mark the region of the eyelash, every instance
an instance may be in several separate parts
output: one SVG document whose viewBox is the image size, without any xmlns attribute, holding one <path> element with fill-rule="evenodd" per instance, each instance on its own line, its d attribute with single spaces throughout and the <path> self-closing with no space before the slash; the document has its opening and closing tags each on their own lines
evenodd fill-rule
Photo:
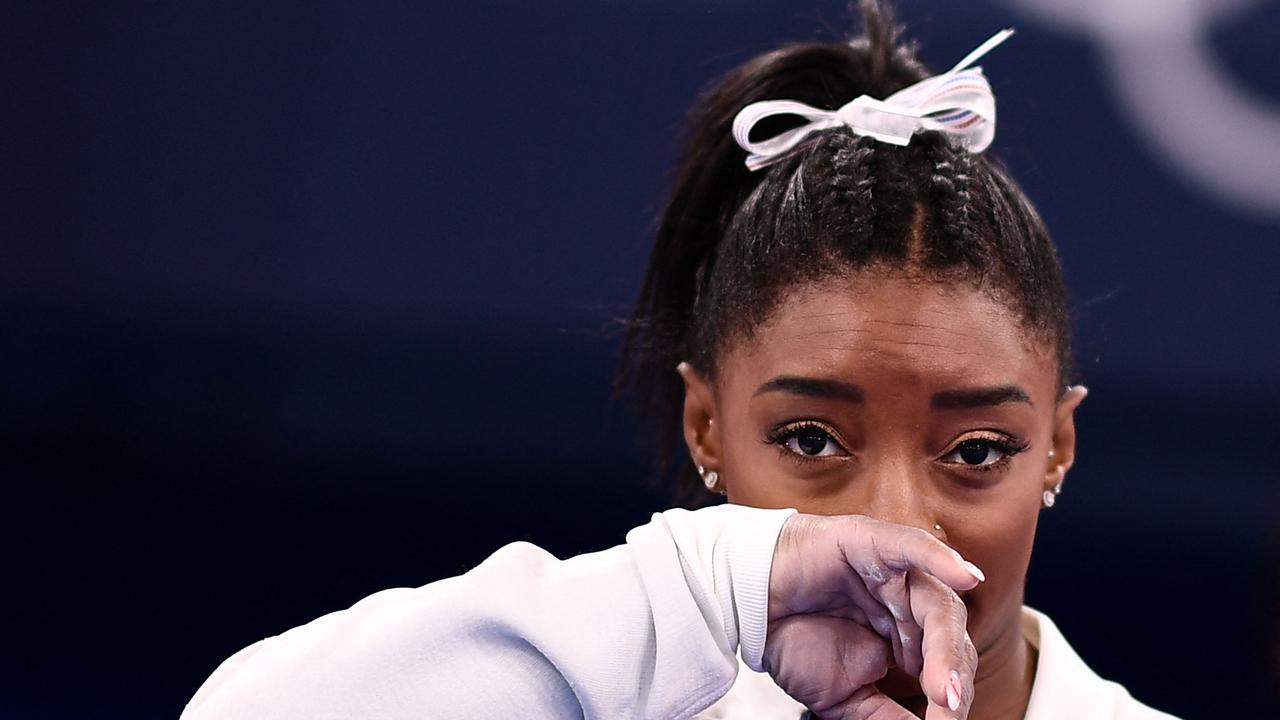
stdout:
<svg viewBox="0 0 1280 720">
<path fill-rule="evenodd" d="M 766 435 L 765 442 L 775 447 L 783 458 L 804 464 L 815 463 L 831 460 L 833 456 L 812 456 L 801 453 L 796 453 L 787 447 L 787 441 L 798 436 L 804 429 L 815 430 L 824 434 L 846 454 L 851 454 L 846 445 L 835 430 L 826 424 L 811 420 L 784 423 L 775 427 Z M 849 457 L 846 455 L 834 457 Z"/>
<path fill-rule="evenodd" d="M 785 459 L 804 464 L 815 463 L 830 460 L 832 456 L 814 456 L 794 452 L 787 446 L 787 442 L 805 430 L 816 430 L 825 435 L 845 453 L 852 454 L 834 429 L 823 423 L 811 420 L 784 423 L 772 429 L 765 438 L 766 443 L 774 446 Z M 988 465 L 970 465 L 962 463 L 947 463 L 961 466 L 965 472 L 991 472 L 1005 468 L 1014 457 L 1028 448 L 1030 443 L 1004 434 L 992 431 L 978 431 L 962 436 L 951 443 L 941 457 L 945 457 L 956 452 L 964 442 L 982 441 L 1003 455 L 1000 459 Z"/>
<path fill-rule="evenodd" d="M 994 431 L 977 431 L 962 436 L 951 443 L 946 451 L 942 453 L 941 457 L 945 457 L 957 452 L 962 444 L 973 441 L 983 441 L 1003 455 L 1000 459 L 988 465 L 971 465 L 964 463 L 946 463 L 958 466 L 966 472 L 991 472 L 1005 468 L 1011 461 L 1013 457 L 1027 449 L 1031 443 Z"/>
</svg>

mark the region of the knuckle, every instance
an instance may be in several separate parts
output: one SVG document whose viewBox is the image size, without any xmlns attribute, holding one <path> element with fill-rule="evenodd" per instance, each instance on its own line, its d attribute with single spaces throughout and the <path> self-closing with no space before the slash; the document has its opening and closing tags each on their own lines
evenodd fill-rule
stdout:
<svg viewBox="0 0 1280 720">
<path fill-rule="evenodd" d="M 858 574 L 862 578 L 867 589 L 874 593 L 878 593 L 882 587 L 886 585 L 889 579 L 884 570 L 879 564 L 873 562 L 863 567 L 858 568 Z"/>
<path fill-rule="evenodd" d="M 940 543 L 937 539 L 922 529 L 915 527 L 909 527 L 904 530 L 902 541 L 903 547 L 915 547 L 923 549 L 933 549 L 933 546 Z"/>
<path fill-rule="evenodd" d="M 932 599 L 936 620 L 955 626 L 963 626 L 967 621 L 967 608 L 958 595 L 935 578 L 927 578 L 928 591 Z"/>
<path fill-rule="evenodd" d="M 871 516 L 858 514 L 847 516 L 859 526 L 869 529 L 875 529 L 888 524 Z"/>
<path fill-rule="evenodd" d="M 976 668 L 978 664 L 979 656 L 974 644 L 966 632 L 962 648 L 962 657 L 968 666 Z"/>
</svg>

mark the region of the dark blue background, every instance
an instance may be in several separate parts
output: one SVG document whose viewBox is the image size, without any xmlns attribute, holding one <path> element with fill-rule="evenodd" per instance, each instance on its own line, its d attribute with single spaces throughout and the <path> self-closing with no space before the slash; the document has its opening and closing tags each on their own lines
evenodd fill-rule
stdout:
<svg viewBox="0 0 1280 720">
<path fill-rule="evenodd" d="M 605 547 L 664 505 L 627 412 L 609 402 L 618 327 L 638 286 L 681 119 L 700 87 L 736 63 L 786 40 L 834 38 L 852 26 L 841 2 L 486 2 L 467 3 L 9 3 L 0 8 L 0 465 L 7 493 L 0 510 L 5 646 L 0 655 L 0 714 L 7 718 L 172 718 L 219 661 L 242 646 L 394 585 L 416 585 L 465 570 L 507 540 L 530 539 L 561 555 Z M 1092 393 L 1081 413 L 1081 457 L 1059 505 L 1044 517 L 1028 602 L 1051 613 L 1088 662 L 1147 702 L 1189 717 L 1275 717 L 1278 561 L 1276 439 L 1280 427 L 1279 220 L 1224 206 L 1173 174 L 1118 109 L 1089 43 L 1033 23 L 1006 5 L 906 2 L 902 13 L 935 68 L 949 65 L 1000 26 L 1016 25 L 1020 33 L 983 63 L 1000 97 L 999 151 L 1038 203 L 1060 246 L 1076 306 L 1079 358 Z M 1274 51 L 1280 3 L 1268 2 L 1214 29 L 1213 50 L 1236 78 L 1264 98 L 1280 98 Z"/>
</svg>

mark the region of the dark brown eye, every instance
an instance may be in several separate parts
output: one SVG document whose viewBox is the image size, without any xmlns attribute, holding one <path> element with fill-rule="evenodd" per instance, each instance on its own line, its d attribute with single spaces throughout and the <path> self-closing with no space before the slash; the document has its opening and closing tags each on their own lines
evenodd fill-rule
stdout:
<svg viewBox="0 0 1280 720">
<path fill-rule="evenodd" d="M 781 446 L 796 455 L 805 458 L 840 456 L 848 456 L 848 452 L 833 431 L 815 423 L 806 422 L 793 424 L 779 429 L 768 438 L 768 442 Z"/>
<path fill-rule="evenodd" d="M 800 452 L 806 455 L 816 456 L 822 454 L 827 445 L 831 440 L 830 436 L 826 433 L 816 428 L 808 427 L 800 430 L 795 437 L 795 443 Z"/>
<path fill-rule="evenodd" d="M 1004 466 L 1012 456 L 1017 454 L 1026 448 L 1026 443 L 1018 441 L 1010 437 L 998 436 L 984 431 L 982 435 L 971 435 L 954 444 L 948 452 L 940 460 L 945 463 L 975 470 L 987 470 Z"/>
<path fill-rule="evenodd" d="M 961 461 L 966 464 L 971 465 L 982 465 L 988 463 L 988 457 L 994 449 L 988 441 L 975 439 L 962 442 L 956 447 L 956 451 Z"/>
</svg>

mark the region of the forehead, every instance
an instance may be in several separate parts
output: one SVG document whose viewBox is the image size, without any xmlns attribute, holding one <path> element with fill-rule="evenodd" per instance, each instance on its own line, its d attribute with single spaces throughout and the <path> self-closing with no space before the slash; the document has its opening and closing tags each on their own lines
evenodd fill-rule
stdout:
<svg viewBox="0 0 1280 720">
<path fill-rule="evenodd" d="M 778 375 L 818 375 L 864 383 L 872 393 L 877 383 L 912 384 L 929 387 L 1016 384 L 1052 393 L 1057 379 L 1052 353 L 1032 336 L 1016 313 L 989 295 L 972 288 L 910 277 L 864 273 L 805 285 L 788 294 L 767 321 L 753 331 L 750 337 L 734 344 L 723 359 L 722 370 L 743 380 L 763 382 Z"/>
</svg>

